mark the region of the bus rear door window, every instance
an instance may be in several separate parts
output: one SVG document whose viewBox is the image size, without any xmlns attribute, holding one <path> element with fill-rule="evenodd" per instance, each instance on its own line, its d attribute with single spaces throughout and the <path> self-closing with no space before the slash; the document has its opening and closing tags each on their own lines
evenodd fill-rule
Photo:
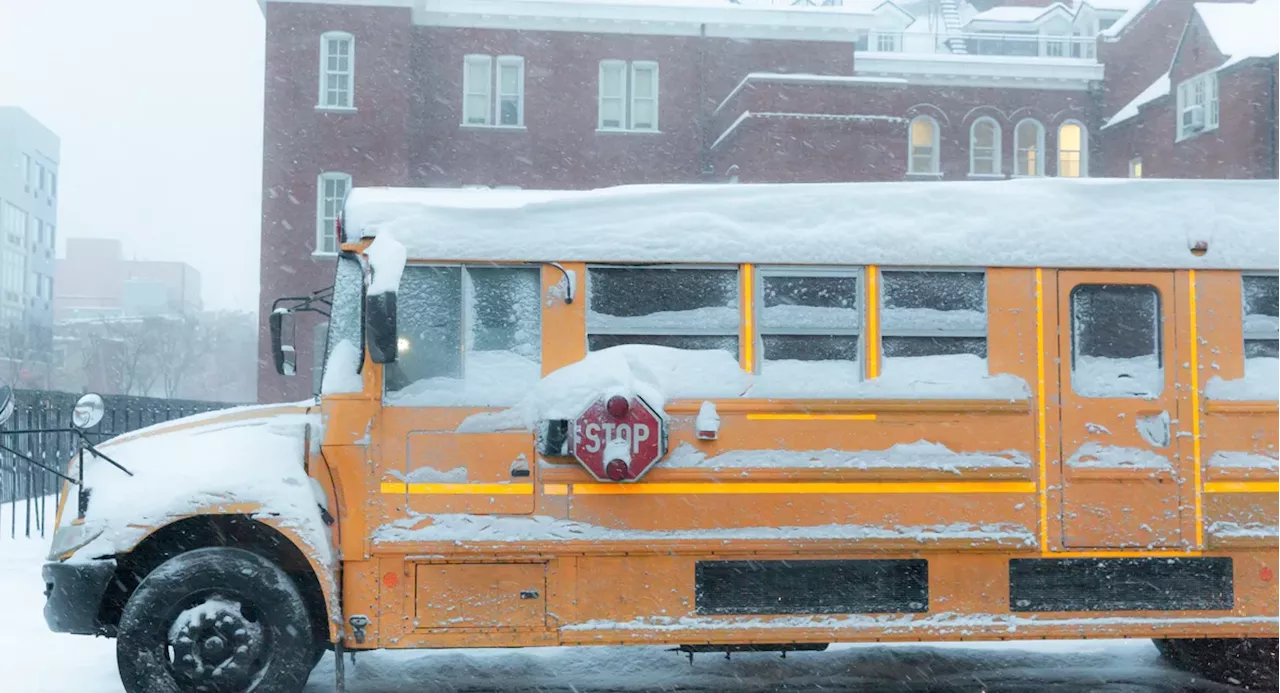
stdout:
<svg viewBox="0 0 1280 693">
<path fill-rule="evenodd" d="M 587 318 L 588 350 L 594 351 L 625 344 L 644 344 L 694 350 L 723 350 L 737 358 L 739 321 L 738 298 L 738 276 L 736 268 L 705 269 L 654 267 L 639 268 L 593 267 L 588 270 L 588 313 Z"/>
<path fill-rule="evenodd" d="M 1088 397 L 1154 397 L 1162 392 L 1165 380 L 1161 348 L 1161 313 L 1159 293 L 1154 287 L 1145 285 L 1081 284 L 1071 292 L 1072 382 L 1075 393 Z"/>
<path fill-rule="evenodd" d="M 396 363 L 386 366 L 386 404 L 403 406 L 504 406 L 516 403 L 541 378 L 540 343 L 539 269 L 533 268 L 462 267 L 410 266 L 405 269 L 398 298 L 399 353 Z"/>
<path fill-rule="evenodd" d="M 1263 358 L 1276 359 L 1280 354 L 1280 312 L 1277 307 L 1280 302 L 1280 284 L 1276 275 L 1246 275 L 1242 278 L 1243 300 L 1243 319 L 1244 353 L 1246 361 Z"/>
</svg>

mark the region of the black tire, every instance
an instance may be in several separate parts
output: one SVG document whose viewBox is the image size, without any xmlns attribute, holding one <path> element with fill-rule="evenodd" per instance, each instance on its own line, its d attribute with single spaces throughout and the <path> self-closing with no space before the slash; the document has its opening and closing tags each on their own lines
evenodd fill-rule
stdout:
<svg viewBox="0 0 1280 693">
<path fill-rule="evenodd" d="M 1263 690 L 1274 691 L 1280 685 L 1278 639 L 1248 638 L 1230 639 L 1158 639 L 1153 642 L 1160 653 L 1172 666 L 1217 682 L 1243 687 L 1250 690 Z"/>
<path fill-rule="evenodd" d="M 126 604 L 121 617 L 117 637 L 117 661 L 122 682 L 128 693 L 299 693 L 308 679 L 317 646 L 304 600 L 290 577 L 267 559 L 242 549 L 219 547 L 194 550 L 168 560 L 144 578 Z"/>
</svg>

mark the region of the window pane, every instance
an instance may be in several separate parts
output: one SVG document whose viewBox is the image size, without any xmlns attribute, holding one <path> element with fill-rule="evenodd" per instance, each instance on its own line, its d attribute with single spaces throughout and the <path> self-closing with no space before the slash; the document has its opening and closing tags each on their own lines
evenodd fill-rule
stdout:
<svg viewBox="0 0 1280 693">
<path fill-rule="evenodd" d="M 500 125 L 516 126 L 520 124 L 519 113 L 519 100 L 515 97 L 503 97 L 500 104 Z"/>
<path fill-rule="evenodd" d="M 332 357 L 339 344 L 345 341 L 350 346 L 342 348 L 349 353 L 362 354 L 360 314 L 363 288 L 363 271 L 358 261 L 349 256 L 339 257 L 336 272 L 331 316 L 327 324 L 327 340 L 320 343 L 323 349 L 315 352 L 325 354 L 324 373 L 334 372 L 329 381 L 329 391 L 360 391 L 354 387 L 342 387 L 349 384 L 353 386 L 352 377 L 359 371 L 358 355 L 355 363 L 338 361 Z M 355 365 L 356 370 L 349 370 Z"/>
<path fill-rule="evenodd" d="M 652 68 L 636 68 L 633 73 L 634 77 L 634 96 L 638 98 L 650 98 L 654 95 L 653 82 L 654 74 Z"/>
<path fill-rule="evenodd" d="M 1254 327 L 1265 327 L 1273 331 L 1277 328 L 1276 320 L 1280 313 L 1280 278 L 1273 276 L 1246 276 L 1242 280 L 1243 290 L 1244 313 L 1247 323 L 1250 317 L 1271 318 L 1269 324 Z"/>
<path fill-rule="evenodd" d="M 602 66 L 601 75 L 601 97 L 616 97 L 621 98 L 623 95 L 623 69 L 621 65 L 615 64 Z"/>
<path fill-rule="evenodd" d="M 628 330 L 651 331 L 655 333 L 704 333 L 710 331 L 722 331 L 736 334 L 739 320 L 737 290 L 737 272 L 732 270 L 593 268 L 588 271 L 588 332 Z"/>
<path fill-rule="evenodd" d="M 932 122 L 925 118 L 918 118 L 911 123 L 911 142 L 914 147 L 931 147 L 934 140 L 934 130 Z"/>
<path fill-rule="evenodd" d="M 1144 397 L 1158 395 L 1165 385 L 1160 347 L 1161 316 L 1158 291 L 1150 286 L 1116 285 L 1078 285 L 1071 293 L 1072 328 L 1072 378 L 1074 390 L 1079 394 L 1092 397 Z"/>
<path fill-rule="evenodd" d="M 601 123 L 602 127 L 622 127 L 622 107 L 623 101 L 619 98 L 609 98 L 601 100 Z"/>
<path fill-rule="evenodd" d="M 653 100 L 641 100 L 637 99 L 633 104 L 633 127 L 637 129 L 650 129 L 654 127 L 654 118 L 653 116 L 654 104 Z"/>
<path fill-rule="evenodd" d="M 881 325 L 885 334 L 906 331 L 916 332 L 923 331 L 943 333 L 956 331 L 985 332 L 986 326 L 985 303 L 985 275 L 981 272 L 938 272 L 886 271 L 881 273 L 883 289 Z"/>
<path fill-rule="evenodd" d="M 540 362 L 540 271 L 535 268 L 468 268 L 467 273 L 471 283 L 472 318 L 469 327 L 468 349 L 472 351 L 505 351 L 513 353 L 536 363 Z"/>
<path fill-rule="evenodd" d="M 835 328 L 855 330 L 859 327 L 858 280 L 856 276 L 789 276 L 763 275 L 762 280 L 762 308 L 760 317 L 761 327 L 768 329 L 808 329 Z"/>
<path fill-rule="evenodd" d="M 488 111 L 489 101 L 487 95 L 479 94 L 471 94 L 466 97 L 465 105 L 466 115 L 466 122 L 472 124 L 486 124 L 488 121 Z"/>
<path fill-rule="evenodd" d="M 738 340 L 736 336 L 718 336 L 712 335 L 690 336 L 656 335 L 619 335 L 593 334 L 588 336 L 588 350 L 595 351 L 620 345 L 643 344 L 690 350 L 719 350 L 727 352 L 732 355 L 734 359 L 738 359 Z"/>
<path fill-rule="evenodd" d="M 472 60 L 467 63 L 468 74 L 467 78 L 468 82 L 467 88 L 469 93 L 480 93 L 487 94 L 489 90 L 490 69 L 490 63 L 486 60 Z"/>
<path fill-rule="evenodd" d="M 765 335 L 761 337 L 764 362 L 788 360 L 809 361 L 858 361 L 858 337 L 854 335 Z"/>
<path fill-rule="evenodd" d="M 883 337 L 881 345 L 883 356 L 887 358 L 967 354 L 987 358 L 987 346 L 985 338 L 899 337 Z"/>
<path fill-rule="evenodd" d="M 503 64 L 500 69 L 500 93 L 505 94 L 516 94 L 519 90 L 519 67 L 514 64 Z"/>
<path fill-rule="evenodd" d="M 984 148 L 989 149 L 994 147 L 995 138 L 994 125 L 988 121 L 980 121 L 974 125 L 974 137 L 973 146 L 976 148 Z"/>
<path fill-rule="evenodd" d="M 388 393 L 400 391 L 419 381 L 435 377 L 458 378 L 462 377 L 462 277 L 460 268 L 410 266 L 405 268 L 397 298 L 399 348 L 397 361 L 384 367 L 385 388 Z"/>
<path fill-rule="evenodd" d="M 1280 340 L 1274 339 L 1246 339 L 1244 342 L 1244 354 L 1246 359 L 1259 358 L 1276 358 L 1280 357 Z"/>
</svg>

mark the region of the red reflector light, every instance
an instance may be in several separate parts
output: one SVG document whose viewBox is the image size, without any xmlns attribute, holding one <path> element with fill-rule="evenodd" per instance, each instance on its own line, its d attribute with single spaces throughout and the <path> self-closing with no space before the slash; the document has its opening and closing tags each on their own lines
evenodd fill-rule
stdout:
<svg viewBox="0 0 1280 693">
<path fill-rule="evenodd" d="M 615 418 L 623 418 L 628 412 L 630 407 L 630 403 L 628 399 L 619 395 L 615 395 L 608 400 L 606 405 L 606 409 L 609 415 Z"/>
</svg>

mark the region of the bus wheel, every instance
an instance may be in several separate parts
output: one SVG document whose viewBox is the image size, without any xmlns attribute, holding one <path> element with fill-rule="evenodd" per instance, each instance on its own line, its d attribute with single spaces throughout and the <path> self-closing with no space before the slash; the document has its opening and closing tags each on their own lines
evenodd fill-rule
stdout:
<svg viewBox="0 0 1280 693">
<path fill-rule="evenodd" d="M 1278 683 L 1278 639 L 1250 638 L 1231 639 L 1158 639 L 1153 642 L 1163 657 L 1175 667 L 1215 681 L 1244 687 L 1250 690 L 1276 690 Z"/>
<path fill-rule="evenodd" d="M 241 549 L 220 547 L 192 550 L 166 561 L 142 580 L 122 611 L 117 637 L 117 663 L 127 693 L 295 693 L 301 690 L 310 672 L 315 649 L 307 608 L 295 584 L 284 571 L 265 558 Z"/>
</svg>

